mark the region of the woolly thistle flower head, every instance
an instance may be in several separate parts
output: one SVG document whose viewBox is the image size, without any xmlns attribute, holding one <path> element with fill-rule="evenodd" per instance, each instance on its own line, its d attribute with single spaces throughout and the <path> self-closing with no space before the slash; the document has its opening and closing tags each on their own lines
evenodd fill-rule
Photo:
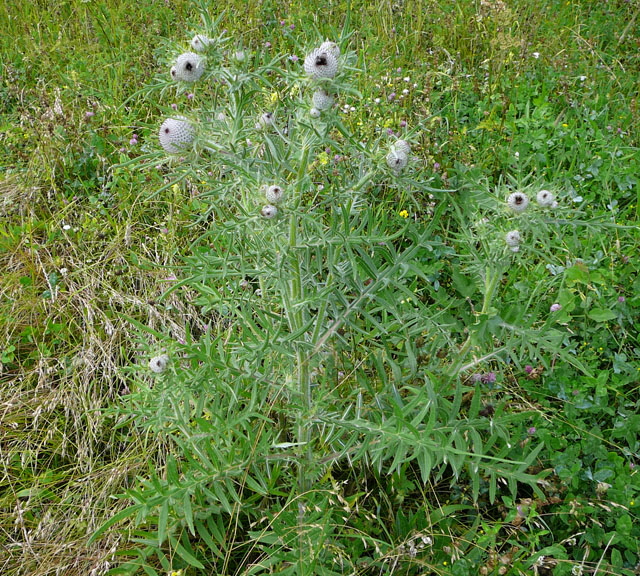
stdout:
<svg viewBox="0 0 640 576">
<path fill-rule="evenodd" d="M 411 152 L 411 147 L 409 143 L 407 141 L 399 139 L 396 142 L 392 144 L 392 149 L 405 154 L 408 157 Z"/>
<path fill-rule="evenodd" d="M 313 118 L 319 118 L 321 115 L 321 111 L 318 109 L 314 107 L 312 107 L 309 112 L 310 116 Z"/>
<path fill-rule="evenodd" d="M 262 130 L 273 125 L 274 123 L 274 116 L 272 112 L 268 112 L 262 114 L 259 119 L 255 126 L 256 130 Z"/>
<path fill-rule="evenodd" d="M 169 364 L 169 357 L 166 353 L 158 356 L 151 358 L 148 365 L 150 370 L 155 373 L 160 373 L 164 372 L 167 368 Z"/>
<path fill-rule="evenodd" d="M 547 190 L 540 190 L 537 194 L 536 199 L 538 204 L 542 207 L 553 207 L 555 202 L 555 198 L 553 193 Z"/>
<path fill-rule="evenodd" d="M 190 147 L 194 141 L 195 133 L 194 127 L 183 117 L 167 118 L 162 124 L 159 131 L 159 137 L 160 143 L 166 152 L 171 153 L 179 153 Z"/>
<path fill-rule="evenodd" d="M 188 52 L 179 55 L 175 63 L 175 74 L 174 78 L 177 80 L 187 82 L 195 82 L 201 77 L 204 72 L 204 61 L 202 57 L 196 53 L 192 52 Z"/>
<path fill-rule="evenodd" d="M 276 217 L 278 212 L 278 210 L 276 206 L 269 204 L 271 205 L 267 205 L 262 208 L 260 213 L 263 218 L 268 219 L 272 219 Z"/>
<path fill-rule="evenodd" d="M 529 201 L 527 195 L 521 192 L 515 192 L 510 194 L 507 201 L 509 208 L 518 213 L 523 212 L 528 207 Z"/>
<path fill-rule="evenodd" d="M 198 34 L 193 37 L 190 44 L 191 48 L 196 52 L 204 52 L 213 41 L 213 40 L 205 35 Z"/>
<path fill-rule="evenodd" d="M 317 109 L 321 111 L 326 110 L 332 107 L 334 102 L 334 97 L 325 90 L 319 87 L 313 94 L 312 98 L 313 106 Z"/>
<path fill-rule="evenodd" d="M 505 241 L 512 251 L 516 252 L 519 251 L 519 247 L 521 239 L 520 234 L 518 230 L 513 230 L 508 232 L 505 236 Z"/>
<path fill-rule="evenodd" d="M 266 200 L 271 204 L 278 204 L 282 200 L 284 195 L 284 191 L 282 187 L 278 185 L 271 185 L 266 189 L 265 194 Z"/>
<path fill-rule="evenodd" d="M 319 50 L 331 53 L 337 61 L 340 56 L 340 49 L 338 45 L 334 42 L 327 40 L 320 45 Z"/>
<path fill-rule="evenodd" d="M 311 53 L 306 56 L 304 63 L 304 69 L 306 74 L 312 79 L 317 80 L 334 78 L 338 70 L 338 61 L 335 55 L 330 51 L 319 49 L 314 49 Z"/>
<path fill-rule="evenodd" d="M 399 171 L 406 167 L 408 163 L 408 155 L 402 151 L 392 148 L 389 152 L 386 157 L 386 162 L 388 166 L 394 170 Z"/>
</svg>

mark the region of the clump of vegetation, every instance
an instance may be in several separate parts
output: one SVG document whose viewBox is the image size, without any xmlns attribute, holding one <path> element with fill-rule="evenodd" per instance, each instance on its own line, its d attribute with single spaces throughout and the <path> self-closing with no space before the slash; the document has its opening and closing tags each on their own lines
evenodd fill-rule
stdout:
<svg viewBox="0 0 640 576">
<path fill-rule="evenodd" d="M 366 574 L 635 574 L 640 560 L 637 523 L 637 263 L 637 111 L 634 101 L 634 8 L 625 3 L 590 9 L 544 2 L 534 10 L 527 2 L 438 3 L 425 21 L 426 4 L 386 6 L 374 15 L 367 6 L 327 7 L 326 21 L 314 24 L 303 11 L 280 16 L 274 5 L 251 6 L 240 19 L 179 3 L 153 11 L 138 5 L 129 12 L 76 2 L 44 15 L 24 10 L 22 20 L 5 19 L 17 42 L 3 45 L 7 74 L 0 96 L 7 105 L 3 137 L 8 146 L 0 209 L 8 225 L 2 235 L 4 347 L 0 361 L 4 403 L 2 528 L 7 538 L 0 561 L 3 573 L 181 574 Z M 93 49 L 72 56 L 65 47 L 80 37 Z M 60 48 L 37 57 L 38 47 L 56 39 Z M 40 43 L 27 42 L 25 33 L 36 22 Z M 73 7 L 87 18 L 69 19 Z"/>
</svg>

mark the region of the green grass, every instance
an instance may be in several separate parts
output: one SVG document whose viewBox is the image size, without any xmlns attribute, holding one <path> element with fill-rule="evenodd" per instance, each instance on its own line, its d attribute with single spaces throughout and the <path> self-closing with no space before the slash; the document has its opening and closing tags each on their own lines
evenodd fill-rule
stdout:
<svg viewBox="0 0 640 576">
<path fill-rule="evenodd" d="M 162 158 L 156 130 L 173 102 L 192 115 L 212 100 L 225 102 L 225 89 L 195 86 L 193 101 L 182 92 L 149 89 L 202 24 L 194 3 L 66 2 L 10 3 L 0 6 L 2 72 L 0 130 L 0 386 L 1 391 L 0 570 L 3 574 L 101 574 L 124 563 L 145 560 L 149 574 L 183 570 L 185 574 L 294 572 L 301 555 L 317 573 L 504 574 L 634 574 L 640 561 L 639 534 L 638 261 L 638 4 L 624 1 L 329 2 L 316 11 L 279 2 L 232 3 L 221 17 L 220 27 L 250 54 L 247 66 L 258 68 L 277 54 L 303 56 L 317 41 L 353 32 L 345 43 L 356 55 L 352 93 L 341 94 L 338 117 L 381 158 L 389 130 L 412 135 L 415 175 L 397 180 L 376 174 L 360 213 L 339 212 L 358 173 L 359 140 L 333 138 L 329 152 L 304 161 L 292 154 L 285 159 L 336 194 L 332 201 L 307 187 L 303 199 L 316 212 L 299 220 L 300 247 L 282 218 L 272 226 L 251 216 L 252 189 L 214 158 L 201 157 L 186 165 L 141 166 L 138 157 Z M 515 460 L 537 445 L 536 461 L 521 472 L 544 475 L 536 495 L 523 475 L 514 492 L 491 482 L 490 466 L 476 474 L 447 442 L 466 452 L 476 428 L 488 455 Z M 513 216 L 502 208 L 509 191 L 526 191 L 532 200 L 541 187 L 555 192 L 562 210 Z M 283 110 L 298 97 L 285 89 L 290 77 L 273 76 L 246 108 L 268 106 L 275 91 Z M 175 499 L 156 505 L 160 494 L 191 489 L 198 529 L 189 537 L 189 515 Z M 146 362 L 166 349 L 174 359 L 169 376 L 150 380 Z M 516 226 L 527 240 L 516 257 L 504 260 L 504 233 Z M 205 457 L 219 464 L 205 469 L 224 488 L 208 495 L 197 472 Z M 425 403 L 432 402 L 436 428 L 412 437 Z M 322 315 L 336 321 L 325 330 L 305 331 L 304 319 Z M 257 163 L 263 174 L 277 175 L 286 162 L 275 144 L 276 170 Z M 122 511 L 133 503 L 149 506 L 138 518 Z M 281 245 L 280 269 L 264 249 Z M 239 291 L 240 273 L 249 278 L 251 293 Z M 235 187 L 218 186 L 221 172 Z M 494 383 L 473 379 L 494 372 Z M 292 75 L 302 67 L 284 60 Z"/>
</svg>

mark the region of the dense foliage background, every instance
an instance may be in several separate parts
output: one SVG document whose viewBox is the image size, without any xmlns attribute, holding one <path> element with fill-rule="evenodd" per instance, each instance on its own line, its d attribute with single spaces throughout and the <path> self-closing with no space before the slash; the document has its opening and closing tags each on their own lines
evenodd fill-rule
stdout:
<svg viewBox="0 0 640 576">
<path fill-rule="evenodd" d="M 1 389 L 0 570 L 4 574 L 382 574 L 639 574 L 639 405 L 638 154 L 639 3 L 631 1 L 490 0 L 390 2 L 326 2 L 310 10 L 301 3 L 69 1 L 21 3 L 11 0 L 0 7 L 2 69 L 0 132 L 0 383 Z M 327 85 L 336 103 L 318 119 L 310 115 L 315 84 L 304 71 L 305 56 L 327 39 L 340 44 L 340 73 Z M 204 78 L 193 84 L 173 81 L 168 71 L 196 33 L 212 36 Z M 188 119 L 198 136 L 185 155 L 166 154 L 158 140 L 159 125 L 171 115 Z M 277 183 L 286 193 L 275 218 L 262 218 L 264 187 Z M 411 161 L 400 171 L 387 166 L 387 156 L 400 139 L 411 144 Z M 513 211 L 507 199 L 518 192 L 530 199 L 526 211 Z M 547 189 L 558 205 L 540 206 L 535 199 Z M 509 245 L 504 237 L 516 229 L 521 241 Z"/>
</svg>

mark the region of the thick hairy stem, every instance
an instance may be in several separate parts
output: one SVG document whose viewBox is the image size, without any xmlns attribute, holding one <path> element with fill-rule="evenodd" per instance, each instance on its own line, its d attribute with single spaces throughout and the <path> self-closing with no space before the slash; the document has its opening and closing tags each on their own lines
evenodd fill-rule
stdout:
<svg viewBox="0 0 640 576">
<path fill-rule="evenodd" d="M 485 285 L 484 295 L 482 308 L 480 312 L 480 317 L 489 314 L 491 309 L 496 290 L 502 276 L 502 271 L 487 269 L 485 275 L 484 281 Z M 451 377 L 456 377 L 462 370 L 464 366 L 466 358 L 473 347 L 475 343 L 475 333 L 473 330 L 468 336 L 458 352 L 456 361 L 452 366 L 449 373 Z"/>
<path fill-rule="evenodd" d="M 298 340 L 294 342 L 296 363 L 295 380 L 301 403 L 297 419 L 296 434 L 299 445 L 297 474 L 298 480 L 298 489 L 301 496 L 310 491 L 312 475 L 309 473 L 313 462 L 312 431 L 309 420 L 313 405 L 311 378 L 309 367 L 310 346 L 301 332 L 306 322 L 305 311 L 303 303 L 305 297 L 298 243 L 299 222 L 297 214 L 302 200 L 302 191 L 298 189 L 290 215 L 289 229 L 288 254 L 290 275 L 286 289 L 285 308 L 290 331 L 298 335 Z M 304 574 L 308 561 L 308 544 L 305 538 L 305 519 L 306 513 L 305 498 L 301 497 L 298 502 L 299 542 L 298 546 L 299 562 L 299 573 Z M 309 148 L 305 147 L 302 152 L 297 178 L 298 185 L 303 184 L 309 158 Z"/>
</svg>

